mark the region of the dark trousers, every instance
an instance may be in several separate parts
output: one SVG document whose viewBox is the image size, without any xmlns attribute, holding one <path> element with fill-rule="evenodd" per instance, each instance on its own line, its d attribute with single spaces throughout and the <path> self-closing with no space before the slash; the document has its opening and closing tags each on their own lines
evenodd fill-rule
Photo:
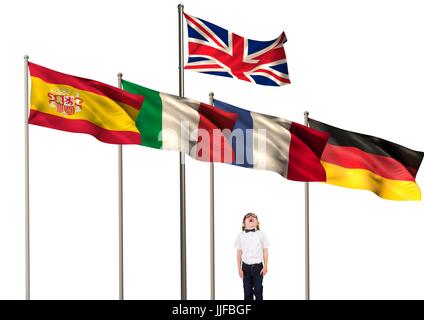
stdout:
<svg viewBox="0 0 424 320">
<path fill-rule="evenodd" d="M 263 287 L 262 285 L 263 277 L 260 273 L 263 267 L 263 263 L 249 265 L 242 262 L 242 268 L 244 275 L 243 280 L 244 296 L 244 300 L 253 300 L 253 296 L 255 296 L 255 300 L 263 300 Z"/>
</svg>

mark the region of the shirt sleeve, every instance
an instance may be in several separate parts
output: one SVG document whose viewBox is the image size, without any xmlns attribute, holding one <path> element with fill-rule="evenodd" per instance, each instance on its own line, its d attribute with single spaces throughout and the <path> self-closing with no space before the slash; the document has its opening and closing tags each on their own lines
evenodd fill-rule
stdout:
<svg viewBox="0 0 424 320">
<path fill-rule="evenodd" d="M 234 248 L 241 249 L 241 242 L 240 235 L 239 233 L 236 239 L 234 244 Z"/>
<path fill-rule="evenodd" d="M 265 233 L 263 233 L 262 241 L 262 245 L 264 249 L 269 247 L 270 246 L 269 242 Z"/>
</svg>

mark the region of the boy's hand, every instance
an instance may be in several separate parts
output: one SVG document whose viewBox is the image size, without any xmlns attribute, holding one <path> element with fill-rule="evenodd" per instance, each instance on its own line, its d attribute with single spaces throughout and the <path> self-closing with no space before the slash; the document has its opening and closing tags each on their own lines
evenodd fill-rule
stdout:
<svg viewBox="0 0 424 320">
<path fill-rule="evenodd" d="M 244 278 L 244 274 L 242 269 L 240 267 L 239 270 L 239 274 L 240 278 Z"/>
<path fill-rule="evenodd" d="M 260 273 L 262 276 L 265 276 L 267 273 L 268 272 L 267 267 L 263 267 L 263 268 Z"/>
</svg>

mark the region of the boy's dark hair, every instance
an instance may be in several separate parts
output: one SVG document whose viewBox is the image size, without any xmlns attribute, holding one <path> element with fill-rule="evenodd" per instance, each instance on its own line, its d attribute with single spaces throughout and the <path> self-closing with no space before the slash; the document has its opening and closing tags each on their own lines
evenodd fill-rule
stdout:
<svg viewBox="0 0 424 320">
<path fill-rule="evenodd" d="M 258 222 L 257 225 L 256 230 L 260 230 L 260 225 L 257 215 L 251 212 L 247 213 L 243 218 L 242 223 L 242 231 L 246 230 L 245 229 L 245 221 L 248 217 L 252 216 L 256 218 Z"/>
</svg>

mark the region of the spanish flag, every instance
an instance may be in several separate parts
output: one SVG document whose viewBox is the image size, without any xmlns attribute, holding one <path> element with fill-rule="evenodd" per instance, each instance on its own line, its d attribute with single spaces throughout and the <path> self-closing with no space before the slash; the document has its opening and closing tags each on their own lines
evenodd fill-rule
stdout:
<svg viewBox="0 0 424 320">
<path fill-rule="evenodd" d="M 383 139 L 367 135 L 344 130 L 329 125 L 309 118 L 310 127 L 330 133 L 330 137 L 321 157 L 321 162 L 326 171 L 327 183 L 343 187 L 368 190 L 373 192 L 382 198 L 392 200 L 421 200 L 421 192 L 415 181 L 416 176 L 424 155 L 423 152 L 415 151 Z"/>
<path fill-rule="evenodd" d="M 143 103 L 143 97 L 100 82 L 69 75 L 52 70 L 29 62 L 29 67 L 31 78 L 31 97 L 29 123 L 35 125 L 71 132 L 84 133 L 89 134 L 103 142 L 114 144 L 141 144 L 141 134 L 134 123 Z"/>
</svg>

